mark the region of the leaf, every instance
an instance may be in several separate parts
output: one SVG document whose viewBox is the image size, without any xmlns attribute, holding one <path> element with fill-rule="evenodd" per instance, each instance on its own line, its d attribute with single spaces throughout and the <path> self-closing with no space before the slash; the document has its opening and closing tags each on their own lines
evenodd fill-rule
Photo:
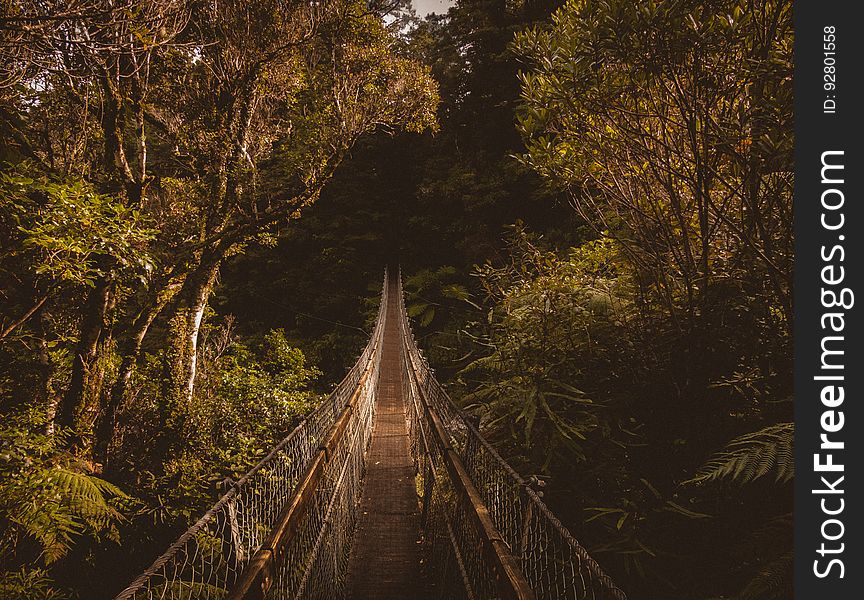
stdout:
<svg viewBox="0 0 864 600">
<path fill-rule="evenodd" d="M 783 422 L 741 436 L 728 443 L 724 450 L 713 457 L 697 472 L 696 476 L 682 483 L 697 483 L 722 479 L 728 479 L 742 483 L 747 483 L 773 473 L 776 482 L 787 482 L 794 477 L 794 454 L 793 449 L 794 423 Z"/>
<path fill-rule="evenodd" d="M 407 312 L 408 316 L 414 318 L 418 317 L 424 313 L 428 309 L 429 305 L 426 303 L 413 303 L 407 307 Z"/>
<path fill-rule="evenodd" d="M 108 501 L 112 498 L 129 498 L 119 488 L 97 477 L 58 466 L 53 466 L 34 473 L 26 484 L 31 489 L 29 498 L 16 502 L 10 511 L 10 520 L 23 528 L 25 532 L 41 544 L 44 561 L 49 564 L 64 556 L 72 545 L 73 537 L 86 529 L 97 531 L 108 529 L 122 516 Z"/>
<path fill-rule="evenodd" d="M 592 399 L 584 397 L 579 397 L 572 395 L 559 392 L 546 392 L 546 396 L 558 397 L 563 399 L 572 401 L 576 403 L 585 404 L 593 404 Z"/>
<path fill-rule="evenodd" d="M 430 307 L 429 309 L 424 312 L 420 320 L 420 325 L 423 327 L 429 326 L 434 319 L 436 312 L 434 308 Z"/>
<path fill-rule="evenodd" d="M 586 523 L 605 516 L 612 514 L 616 514 L 621 513 L 626 515 L 625 511 L 621 509 L 617 508 L 595 507 L 591 507 L 584 510 L 593 511 L 597 513 L 585 520 Z"/>
<path fill-rule="evenodd" d="M 711 515 L 696 512 L 688 509 L 670 500 L 667 500 L 664 509 L 672 512 L 676 512 L 691 518 L 711 518 Z"/>
<path fill-rule="evenodd" d="M 652 493 L 657 500 L 661 499 L 662 495 L 648 480 L 644 478 L 640 478 L 640 482 L 642 482 Z"/>
</svg>

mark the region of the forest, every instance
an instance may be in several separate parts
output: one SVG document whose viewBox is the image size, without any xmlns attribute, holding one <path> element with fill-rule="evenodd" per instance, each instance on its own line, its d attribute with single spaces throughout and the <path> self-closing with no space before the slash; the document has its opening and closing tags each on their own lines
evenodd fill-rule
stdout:
<svg viewBox="0 0 864 600">
<path fill-rule="evenodd" d="M 792 7 L 789 0 L 457 0 L 446 14 L 419 17 L 408 0 L 43 0 L 2 0 L 0 24 L 0 598 L 111 598 L 311 410 L 353 364 L 373 325 L 385 265 L 400 265 L 416 338 L 448 391 L 519 474 L 542 481 L 543 498 L 630 598 L 771 600 L 792 598 L 792 348 L 793 190 Z"/>
</svg>

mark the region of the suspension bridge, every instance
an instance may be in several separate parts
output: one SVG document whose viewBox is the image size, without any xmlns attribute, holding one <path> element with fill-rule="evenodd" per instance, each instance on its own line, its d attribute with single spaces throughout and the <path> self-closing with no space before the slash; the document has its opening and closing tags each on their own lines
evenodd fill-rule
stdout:
<svg viewBox="0 0 864 600">
<path fill-rule="evenodd" d="M 333 392 L 263 459 L 236 483 L 189 529 L 115 600 L 269 599 L 376 600 L 403 599 L 602 599 L 627 600 L 624 594 L 545 505 L 531 483 L 519 476 L 481 435 L 475 423 L 453 404 L 417 348 L 405 310 L 400 277 L 385 274 L 378 317 L 371 338 L 354 366 Z"/>
</svg>

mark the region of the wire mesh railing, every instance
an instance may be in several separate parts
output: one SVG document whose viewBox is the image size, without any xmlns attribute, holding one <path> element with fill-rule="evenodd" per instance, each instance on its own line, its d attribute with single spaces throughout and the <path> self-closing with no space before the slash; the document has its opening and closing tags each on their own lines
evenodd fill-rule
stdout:
<svg viewBox="0 0 864 600">
<path fill-rule="evenodd" d="M 374 409 L 374 394 L 381 354 L 376 352 L 370 376 L 363 381 L 351 414 L 346 414 L 344 429 L 325 450 L 329 455 L 323 464 L 320 481 L 311 492 L 305 515 L 299 518 L 292 532 L 273 544 L 273 559 L 269 569 L 273 573 L 271 582 L 263 597 L 269 599 L 305 598 L 325 600 L 342 598 L 348 569 L 348 563 L 356 522 L 356 505 L 360 498 L 364 463 L 364 454 L 371 438 Z M 249 598 L 239 590 L 228 598 Z"/>
<path fill-rule="evenodd" d="M 370 341 L 353 367 L 332 393 L 263 459 L 238 481 L 191 527 L 184 533 L 152 565 L 117 596 L 115 600 L 223 600 L 231 596 L 265 550 L 270 553 L 266 566 L 268 598 L 291 598 L 315 586 L 318 591 L 308 597 L 338 598 L 353 534 L 355 501 L 359 496 L 363 467 L 363 455 L 371 436 L 375 385 L 377 381 L 388 296 L 386 276 L 378 316 Z M 277 551 L 265 546 L 285 520 L 289 512 L 295 516 L 289 541 Z M 303 510 L 292 512 L 300 489 L 305 490 Z M 339 426 L 339 444 L 327 448 L 328 438 Z M 314 474 L 315 486 L 307 485 Z"/>
<path fill-rule="evenodd" d="M 519 476 L 482 436 L 469 417 L 456 407 L 435 377 L 416 344 L 400 293 L 399 304 L 405 369 L 411 376 L 405 378 L 404 392 L 410 403 L 409 431 L 412 452 L 420 479 L 425 539 L 434 565 L 446 587 L 443 597 L 494 598 L 502 594 L 501 569 L 490 559 L 488 551 L 478 552 L 483 546 L 482 534 L 469 516 L 465 498 L 453 489 L 458 486 L 443 467 L 443 445 L 456 453 L 481 499 L 507 552 L 515 558 L 520 572 L 537 598 L 584 600 L 626 600 L 626 596 L 552 513 L 526 480 Z M 435 445 L 432 419 L 443 425 L 447 439 Z"/>
</svg>

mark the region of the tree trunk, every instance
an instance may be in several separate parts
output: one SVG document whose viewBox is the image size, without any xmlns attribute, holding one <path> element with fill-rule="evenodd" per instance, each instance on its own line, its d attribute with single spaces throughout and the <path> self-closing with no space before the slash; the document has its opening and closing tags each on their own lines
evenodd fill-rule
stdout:
<svg viewBox="0 0 864 600">
<path fill-rule="evenodd" d="M 213 257 L 201 261 L 201 265 L 187 277 L 178 295 L 173 314 L 168 323 L 168 346 L 166 351 L 162 383 L 162 403 L 160 407 L 160 423 L 164 438 L 157 448 L 159 458 L 165 459 L 183 430 L 193 394 L 197 365 L 198 337 L 208 299 L 215 283 L 219 265 L 219 259 Z"/>
<path fill-rule="evenodd" d="M 74 432 L 69 444 L 72 449 L 78 451 L 85 446 L 85 442 L 89 435 L 86 416 L 87 409 L 97 398 L 101 382 L 100 349 L 104 349 L 104 334 L 106 318 L 109 310 L 111 297 L 111 283 L 103 279 L 96 282 L 95 286 L 88 294 L 80 327 L 80 334 L 73 358 L 70 382 L 55 418 L 58 427 L 70 429 Z"/>
<path fill-rule="evenodd" d="M 120 340 L 118 352 L 122 358 L 117 377 L 108 396 L 101 409 L 95 430 L 94 457 L 95 462 L 107 468 L 109 447 L 115 433 L 117 413 L 127 396 L 130 383 L 140 356 L 143 342 L 152 323 L 175 294 L 179 284 L 173 283 L 153 292 L 146 305 L 139 313 L 132 324 L 128 334 Z"/>
</svg>

